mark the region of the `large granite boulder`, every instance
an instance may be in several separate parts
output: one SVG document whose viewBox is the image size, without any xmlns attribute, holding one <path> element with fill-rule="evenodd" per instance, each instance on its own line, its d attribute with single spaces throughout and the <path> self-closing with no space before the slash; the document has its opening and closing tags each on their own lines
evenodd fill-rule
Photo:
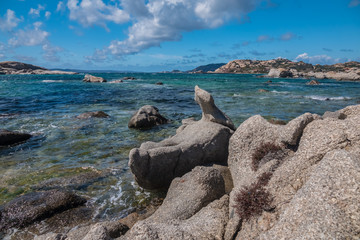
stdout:
<svg viewBox="0 0 360 240">
<path fill-rule="evenodd" d="M 196 166 L 214 163 L 226 164 L 228 153 L 228 142 L 230 137 L 233 132 L 230 127 L 234 128 L 231 120 L 227 117 L 214 105 L 213 100 L 210 94 L 196 86 L 195 91 L 195 98 L 203 110 L 203 117 L 200 121 L 186 120 L 178 130 L 176 135 L 157 143 L 153 142 L 144 142 L 140 147 L 131 150 L 129 156 L 129 166 L 139 185 L 145 188 L 152 189 L 164 188 L 168 187 L 173 179 L 182 175 L 188 172 Z"/>
<path fill-rule="evenodd" d="M 49 190 L 51 191 L 37 192 L 33 192 L 22 196 L 15 199 L 4 205 L 0 206 L 0 231 L 2 231 L 14 227 L 24 227 L 33 223 L 37 221 L 40 221 L 53 215 L 64 211 L 81 205 L 85 203 L 87 200 L 70 192 L 58 190 Z"/>
<path fill-rule="evenodd" d="M 0 146 L 3 146 L 15 144 L 23 142 L 31 138 L 31 135 L 27 133 L 23 133 L 10 131 L 2 129 L 0 129 Z"/>
<path fill-rule="evenodd" d="M 142 221 L 137 222 L 121 239 L 221 239 L 224 233 L 225 226 L 228 218 L 228 195 L 224 195 L 225 191 L 224 181 L 219 170 L 212 167 L 200 167 L 195 168 L 190 172 L 179 178 L 174 179 L 170 186 L 166 197 L 163 203 L 153 215 Z"/>
<path fill-rule="evenodd" d="M 158 108 L 155 107 L 150 105 L 146 105 L 142 107 L 131 117 L 131 118 L 128 123 L 128 127 L 131 128 L 143 129 L 150 128 L 154 126 L 164 124 L 168 122 L 168 120 L 160 114 Z"/>
<path fill-rule="evenodd" d="M 354 193 L 360 189 L 359 181 L 360 131 L 360 104 L 337 111 L 337 116 L 323 119 L 315 115 L 305 114 L 291 121 L 286 126 L 277 126 L 269 124 L 259 116 L 255 116 L 247 120 L 239 127 L 230 140 L 229 153 L 229 166 L 234 181 L 234 188 L 230 195 L 230 216 L 225 235 L 225 239 L 336 239 L 343 235 L 352 240 L 359 233 L 360 225 L 358 193 Z M 236 212 L 236 207 L 240 204 L 238 196 L 245 189 L 249 189 L 249 186 L 256 186 L 271 198 L 271 207 L 262 209 L 248 219 L 242 219 Z M 270 143 L 277 146 L 273 152 L 270 148 L 265 148 L 263 142 Z M 256 158 L 259 163 L 256 169 L 253 165 Z"/>
<path fill-rule="evenodd" d="M 100 77 L 93 76 L 89 74 L 86 74 L 84 77 L 83 82 L 98 82 L 103 83 L 101 82 L 106 82 L 106 80 L 104 78 Z"/>
</svg>

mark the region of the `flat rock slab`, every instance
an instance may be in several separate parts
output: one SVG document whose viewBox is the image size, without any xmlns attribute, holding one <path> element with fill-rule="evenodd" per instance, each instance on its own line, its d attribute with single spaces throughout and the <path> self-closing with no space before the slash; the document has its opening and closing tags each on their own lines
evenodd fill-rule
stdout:
<svg viewBox="0 0 360 240">
<path fill-rule="evenodd" d="M 33 223 L 44 219 L 50 217 L 55 214 L 66 210 L 72 208 L 79 206 L 85 203 L 87 200 L 73 193 L 64 191 L 56 190 L 49 190 L 51 191 L 39 192 L 33 192 L 19 197 L 0 207 L 0 231 L 8 229 L 12 227 L 24 227 Z"/>
<path fill-rule="evenodd" d="M 4 146 L 9 145 L 20 143 L 29 139 L 33 135 L 31 135 L 27 133 L 22 133 L 5 130 L 1 130 L 0 128 L 0 146 Z"/>
<path fill-rule="evenodd" d="M 89 74 L 86 74 L 84 77 L 83 82 L 106 82 L 106 80 L 104 78 L 100 77 L 93 76 Z"/>
</svg>

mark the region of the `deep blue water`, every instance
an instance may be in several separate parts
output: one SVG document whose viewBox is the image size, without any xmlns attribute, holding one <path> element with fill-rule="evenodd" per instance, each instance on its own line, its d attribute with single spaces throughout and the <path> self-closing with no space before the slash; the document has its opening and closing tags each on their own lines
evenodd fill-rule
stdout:
<svg viewBox="0 0 360 240">
<path fill-rule="evenodd" d="M 126 214 L 130 208 L 151 197 L 151 193 L 143 190 L 137 186 L 127 166 L 129 149 L 139 146 L 144 141 L 159 141 L 174 134 L 182 119 L 190 117 L 201 118 L 200 108 L 194 101 L 194 86 L 198 85 L 212 94 L 218 107 L 230 117 L 237 126 L 249 117 L 256 114 L 288 121 L 306 112 L 321 114 L 359 103 L 360 99 L 360 83 L 352 82 L 337 82 L 333 80 L 323 80 L 319 86 L 308 86 L 305 79 L 271 79 L 274 83 L 266 84 L 267 78 L 260 78 L 256 75 L 215 74 L 211 75 L 134 73 L 129 75 L 138 78 L 120 83 L 82 83 L 83 75 L 34 75 L 0 76 L 0 128 L 29 132 L 35 135 L 29 142 L 9 148 L 0 148 L 0 205 L 21 194 L 32 191 L 33 187 L 45 180 L 55 177 L 71 176 L 87 171 L 110 171 L 111 176 L 93 184 L 85 189 L 77 190 L 79 194 L 87 196 L 97 209 L 96 218 L 118 218 Z M 146 104 L 154 105 L 159 108 L 161 114 L 173 121 L 171 123 L 145 131 L 128 129 L 127 123 L 131 116 L 137 109 Z M 74 117 L 84 112 L 102 110 L 112 117 L 105 119 L 96 119 L 80 120 Z M 110 81 L 120 79 L 130 74 L 96 74 Z M 257 89 L 265 89 L 270 91 L 262 94 Z M 161 81 L 165 85 L 154 85 Z"/>
</svg>

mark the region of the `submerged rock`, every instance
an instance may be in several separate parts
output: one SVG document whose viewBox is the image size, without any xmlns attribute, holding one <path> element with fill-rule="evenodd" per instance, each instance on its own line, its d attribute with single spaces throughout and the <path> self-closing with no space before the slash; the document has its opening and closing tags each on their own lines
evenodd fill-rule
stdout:
<svg viewBox="0 0 360 240">
<path fill-rule="evenodd" d="M 142 107 L 130 118 L 128 125 L 129 128 L 137 128 L 139 129 L 150 128 L 154 126 L 164 124 L 168 122 L 168 120 L 160 114 L 158 108 L 155 107 L 150 105 L 146 105 Z"/>
<path fill-rule="evenodd" d="M 196 166 L 213 163 L 226 164 L 228 153 L 228 141 L 233 131 L 230 129 L 235 127 L 229 118 L 220 111 L 215 105 L 212 96 L 207 92 L 195 86 L 195 98 L 203 110 L 203 118 L 199 121 L 190 120 L 184 121 L 184 125 L 179 128 L 176 135 L 157 143 L 153 142 L 144 142 L 140 147 L 131 150 L 129 156 L 129 165 L 131 170 L 140 186 L 150 189 L 164 188 L 168 187 L 173 179 L 182 175 L 188 172 Z"/>
<path fill-rule="evenodd" d="M 258 92 L 262 93 L 269 92 L 269 90 L 261 89 L 259 89 Z"/>
<path fill-rule="evenodd" d="M 86 74 L 84 77 L 83 82 L 106 82 L 106 80 L 104 78 L 100 77 L 93 76 L 89 74 Z"/>
<path fill-rule="evenodd" d="M 306 85 L 320 85 L 319 81 L 316 80 L 312 80 L 308 82 L 307 81 Z"/>
<path fill-rule="evenodd" d="M 81 119 L 96 118 L 105 118 L 109 117 L 109 115 L 102 111 L 98 111 L 94 112 L 87 112 L 79 115 L 75 118 Z"/>
<path fill-rule="evenodd" d="M 0 129 L 0 146 L 3 146 L 15 144 L 23 142 L 31 138 L 33 136 L 27 133 L 23 133 L 10 131 L 4 129 Z"/>
<path fill-rule="evenodd" d="M 123 80 L 136 80 L 136 78 L 131 76 L 129 77 L 128 75 L 127 77 L 123 77 Z"/>
<path fill-rule="evenodd" d="M 212 167 L 196 167 L 190 172 L 179 178 L 174 179 L 171 184 L 165 200 L 158 210 L 150 217 L 142 221 L 137 222 L 121 239 L 220 239 L 223 234 L 225 225 L 228 218 L 228 196 L 224 195 L 225 191 L 224 181 L 219 171 Z"/>
<path fill-rule="evenodd" d="M 33 223 L 44 219 L 50 217 L 55 214 L 65 211 L 65 210 L 79 206 L 85 203 L 87 200 L 70 192 L 56 190 L 49 190 L 51 191 L 37 192 L 33 192 L 19 197 L 0 207 L 0 231 L 2 231 L 14 227 L 24 227 Z"/>
</svg>

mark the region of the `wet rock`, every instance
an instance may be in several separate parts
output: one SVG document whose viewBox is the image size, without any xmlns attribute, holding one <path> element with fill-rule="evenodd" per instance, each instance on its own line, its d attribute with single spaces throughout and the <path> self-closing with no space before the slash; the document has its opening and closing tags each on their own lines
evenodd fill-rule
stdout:
<svg viewBox="0 0 360 240">
<path fill-rule="evenodd" d="M 79 206 L 85 203 L 87 200 L 70 192 L 56 190 L 49 190 L 51 191 L 37 192 L 33 192 L 22 196 L 15 199 L 4 205 L 0 209 L 0 231 L 8 229 L 12 227 L 24 227 L 37 221 L 39 221 L 66 210 L 72 208 Z"/>
<path fill-rule="evenodd" d="M 109 117 L 109 115 L 102 111 L 98 111 L 94 112 L 87 112 L 79 115 L 75 118 L 81 119 L 96 118 L 105 118 Z"/>
<path fill-rule="evenodd" d="M 106 80 L 104 78 L 100 77 L 93 76 L 89 74 L 86 74 L 84 77 L 83 82 L 98 82 L 103 83 L 101 82 L 106 82 Z"/>
<path fill-rule="evenodd" d="M 179 178 L 174 179 L 170 186 L 166 197 L 163 203 L 160 207 L 153 215 L 146 219 L 135 224 L 129 232 L 124 235 L 121 239 L 220 239 L 224 231 L 224 227 L 228 217 L 228 196 L 224 194 L 225 187 L 224 182 L 219 170 L 212 167 L 196 167 L 190 172 Z"/>
<path fill-rule="evenodd" d="M 284 70 L 280 72 L 279 77 L 282 78 L 289 78 L 293 77 L 293 73 L 289 70 Z"/>
<path fill-rule="evenodd" d="M 163 85 L 163 83 L 161 82 L 157 82 L 154 84 L 159 85 Z"/>
<path fill-rule="evenodd" d="M 269 90 L 261 89 L 259 89 L 258 92 L 262 93 L 269 92 Z"/>
<path fill-rule="evenodd" d="M 214 102 L 214 100 L 210 93 L 202 89 L 197 86 L 195 86 L 195 101 L 200 105 L 202 112 L 202 121 L 206 121 L 213 122 L 226 126 L 233 130 L 235 130 L 236 129 L 233 123 L 230 118 L 226 115 L 219 109 L 217 107 Z"/>
<path fill-rule="evenodd" d="M 23 133 L 10 131 L 4 129 L 0 129 L 0 146 L 4 146 L 9 145 L 20 143 L 25 141 L 32 137 L 33 136 L 27 133 Z"/>
<path fill-rule="evenodd" d="M 136 78 L 131 76 L 126 76 L 128 77 L 123 77 L 123 80 L 136 80 Z"/>
<path fill-rule="evenodd" d="M 108 82 L 112 84 L 117 83 L 123 83 L 123 80 L 115 80 L 110 82 Z"/>
<path fill-rule="evenodd" d="M 128 125 L 129 128 L 134 128 L 143 129 L 150 128 L 154 126 L 164 124 L 168 122 L 168 120 L 160 114 L 158 108 L 155 107 L 150 105 L 146 105 L 142 107 L 130 118 Z"/>
<path fill-rule="evenodd" d="M 311 81 L 306 83 L 306 85 L 320 85 L 319 81 L 315 80 L 311 80 Z"/>
</svg>

